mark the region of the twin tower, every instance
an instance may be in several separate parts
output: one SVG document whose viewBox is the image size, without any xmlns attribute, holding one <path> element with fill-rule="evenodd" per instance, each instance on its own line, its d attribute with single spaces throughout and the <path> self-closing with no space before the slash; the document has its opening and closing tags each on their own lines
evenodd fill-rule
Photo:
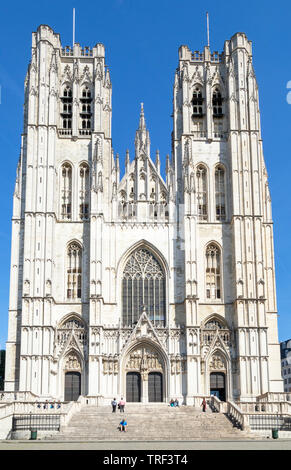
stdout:
<svg viewBox="0 0 291 470">
<path fill-rule="evenodd" d="M 162 402 L 175 398 L 192 405 L 198 397 L 216 394 L 221 400 L 249 401 L 264 393 L 283 391 L 278 340 L 271 203 L 262 146 L 257 85 L 253 68 L 251 43 L 242 32 L 225 41 L 223 52 L 219 54 L 205 47 L 203 52 L 193 52 L 186 46 L 181 46 L 173 86 L 173 125 L 171 155 L 166 157 L 165 180 L 161 174 L 159 152 L 152 158 L 149 135 L 142 105 L 135 140 L 135 156 L 126 155 L 122 177 L 118 153 L 114 155 L 111 138 L 112 86 L 103 45 L 62 47 L 59 36 L 48 26 L 42 24 L 32 36 L 32 54 L 25 82 L 24 123 L 14 196 L 12 227 L 11 276 L 5 386 L 6 391 L 28 391 L 45 399 L 77 400 L 79 396 L 98 397 L 99 403 L 109 403 L 113 397 L 123 397 L 129 402 Z"/>
</svg>

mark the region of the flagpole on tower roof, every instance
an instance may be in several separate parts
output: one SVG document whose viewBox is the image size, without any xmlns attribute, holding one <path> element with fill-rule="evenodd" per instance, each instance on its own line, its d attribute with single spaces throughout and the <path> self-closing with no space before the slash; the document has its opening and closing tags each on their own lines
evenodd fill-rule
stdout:
<svg viewBox="0 0 291 470">
<path fill-rule="evenodd" d="M 74 48 L 75 40 L 75 8 L 73 8 L 73 46 Z"/>
<path fill-rule="evenodd" d="M 209 32 L 209 17 L 208 12 L 206 13 L 207 19 L 207 41 L 208 47 L 210 47 Z"/>
</svg>

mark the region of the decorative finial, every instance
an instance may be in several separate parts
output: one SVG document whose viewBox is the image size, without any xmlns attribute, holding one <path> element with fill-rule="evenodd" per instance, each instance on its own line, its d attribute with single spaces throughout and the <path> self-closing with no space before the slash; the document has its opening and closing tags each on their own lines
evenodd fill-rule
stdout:
<svg viewBox="0 0 291 470">
<path fill-rule="evenodd" d="M 146 128 L 144 114 L 144 106 L 143 108 L 144 103 L 142 101 L 141 105 L 140 120 L 139 125 L 139 129 L 141 130 Z"/>
</svg>

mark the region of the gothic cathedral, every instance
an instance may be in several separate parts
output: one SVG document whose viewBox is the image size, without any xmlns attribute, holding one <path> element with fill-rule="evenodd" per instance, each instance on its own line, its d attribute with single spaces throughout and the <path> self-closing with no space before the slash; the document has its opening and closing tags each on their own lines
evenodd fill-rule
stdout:
<svg viewBox="0 0 291 470">
<path fill-rule="evenodd" d="M 283 392 L 278 339 L 271 202 L 262 147 L 258 90 L 252 62 L 252 45 L 244 33 L 238 33 L 225 42 L 222 54 L 205 47 L 203 52 L 193 52 L 186 46 L 179 47 L 179 62 L 174 76 L 172 152 L 166 159 L 165 178 L 161 175 L 159 152 L 151 156 L 150 139 L 142 104 L 136 133 L 134 159 L 126 152 L 123 177 L 120 171 L 119 155 L 113 153 L 111 136 L 112 86 L 103 44 L 98 43 L 94 48 L 62 47 L 59 36 L 48 25 L 41 25 L 32 36 L 32 55 L 25 81 L 24 125 L 15 187 L 12 226 L 11 276 L 5 386 L 6 391 L 29 391 L 40 397 L 70 401 L 82 396 L 96 397 L 104 404 L 123 396 L 127 402 L 168 402 L 172 397 L 190 405 L 199 397 L 214 394 L 222 400 L 249 401 L 265 392 Z"/>
</svg>

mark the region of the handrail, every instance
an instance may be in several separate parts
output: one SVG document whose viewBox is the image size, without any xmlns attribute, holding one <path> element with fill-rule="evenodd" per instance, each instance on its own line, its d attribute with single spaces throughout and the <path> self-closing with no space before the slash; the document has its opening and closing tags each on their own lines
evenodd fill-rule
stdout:
<svg viewBox="0 0 291 470">
<path fill-rule="evenodd" d="M 235 426 L 239 426 L 242 430 L 250 430 L 249 421 L 248 416 L 244 414 L 240 408 L 234 403 L 228 400 L 227 405 L 227 414 Z"/>
<path fill-rule="evenodd" d="M 227 406 L 226 402 L 222 402 L 219 398 L 214 395 L 211 395 L 210 399 L 211 407 L 215 409 L 217 412 L 221 413 L 225 413 L 226 411 L 226 406 Z"/>
</svg>

